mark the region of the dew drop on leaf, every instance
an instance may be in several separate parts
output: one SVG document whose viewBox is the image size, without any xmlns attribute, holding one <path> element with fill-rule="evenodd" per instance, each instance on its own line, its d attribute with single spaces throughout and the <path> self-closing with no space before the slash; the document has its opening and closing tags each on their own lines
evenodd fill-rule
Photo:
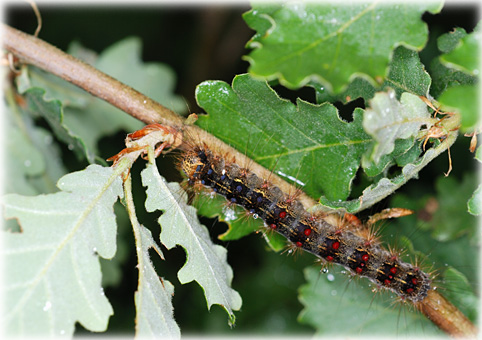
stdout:
<svg viewBox="0 0 482 340">
<path fill-rule="evenodd" d="M 52 305 L 50 301 L 47 301 L 44 306 L 43 309 L 43 311 L 47 311 L 51 309 Z"/>
<path fill-rule="evenodd" d="M 225 221 L 231 221 L 236 219 L 236 215 L 235 211 L 231 208 L 230 207 L 226 207 L 223 212 L 224 212 L 225 217 Z"/>
</svg>

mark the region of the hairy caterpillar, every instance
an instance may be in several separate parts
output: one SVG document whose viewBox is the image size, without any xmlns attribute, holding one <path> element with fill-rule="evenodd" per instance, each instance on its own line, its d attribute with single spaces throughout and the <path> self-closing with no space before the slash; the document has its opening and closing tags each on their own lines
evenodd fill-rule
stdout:
<svg viewBox="0 0 482 340">
<path fill-rule="evenodd" d="M 277 176 L 270 177 L 272 173 L 254 163 L 250 165 L 250 171 L 238 164 L 249 164 L 249 159 L 219 142 L 207 144 L 210 140 L 203 130 L 188 126 L 184 129 L 156 124 L 152 124 L 127 136 L 125 149 L 109 159 L 117 164 L 121 158 L 127 157 L 132 163 L 138 156 L 148 156 L 151 161 L 164 150 L 179 148 L 182 152 L 178 159 L 178 165 L 188 178 L 187 184 L 191 187 L 203 187 L 210 188 L 212 193 L 218 193 L 228 200 L 228 204 L 235 204 L 244 207 L 249 214 L 264 221 L 267 230 L 275 230 L 289 240 L 293 248 L 302 249 L 315 254 L 327 263 L 337 263 L 347 268 L 353 277 L 367 277 L 380 288 L 397 294 L 401 300 L 409 302 L 441 329 L 454 336 L 461 335 L 475 334 L 477 330 L 466 316 L 437 292 L 429 275 L 415 266 L 400 260 L 397 253 L 383 249 L 374 234 L 362 226 L 357 219 L 347 218 L 340 222 L 338 215 L 311 214 L 305 209 L 310 207 L 301 191 L 293 195 L 285 194 L 294 189 L 275 178 Z M 201 143 L 194 142 L 193 135 L 204 135 L 207 139 Z"/>
<path fill-rule="evenodd" d="M 366 233 L 355 228 L 335 226 L 327 222 L 320 216 L 312 215 L 306 211 L 299 201 L 250 171 L 213 153 L 209 148 L 198 145 L 185 151 L 180 161 L 180 167 L 188 178 L 188 185 L 201 185 L 224 197 L 232 204 L 240 205 L 250 214 L 263 220 L 266 227 L 277 232 L 287 238 L 295 247 L 303 249 L 321 258 L 325 261 L 342 265 L 354 275 L 368 278 L 377 285 L 394 292 L 403 299 L 409 300 L 415 304 L 423 300 L 431 288 L 431 281 L 429 275 L 413 265 L 402 261 L 394 254 L 382 248 L 376 240 L 367 238 Z"/>
</svg>

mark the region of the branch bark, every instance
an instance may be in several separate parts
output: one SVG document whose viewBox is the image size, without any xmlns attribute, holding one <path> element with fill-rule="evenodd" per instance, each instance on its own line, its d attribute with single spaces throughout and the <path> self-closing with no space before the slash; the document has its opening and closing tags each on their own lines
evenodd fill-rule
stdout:
<svg viewBox="0 0 482 340">
<path fill-rule="evenodd" d="M 5 48 L 19 58 L 21 62 L 39 67 L 74 84 L 95 96 L 100 98 L 136 118 L 148 124 L 155 123 L 181 128 L 192 138 L 198 141 L 202 141 L 207 146 L 221 154 L 231 154 L 239 164 L 250 164 L 251 170 L 263 178 L 270 178 L 270 182 L 285 192 L 299 192 L 299 190 L 270 171 L 259 165 L 244 155 L 200 128 L 191 125 L 183 126 L 184 120 L 174 112 L 149 98 L 139 92 L 49 44 L 33 36 L 24 33 L 8 26 L 3 24 L 3 43 Z M 441 329 L 454 337 L 475 337 L 478 329 L 454 306 L 436 291 L 432 290 L 422 302 L 418 303 L 416 307 Z M 302 192 L 299 199 L 306 209 L 312 208 L 317 202 Z M 339 218 L 327 216 L 327 222 L 336 224 Z"/>
</svg>

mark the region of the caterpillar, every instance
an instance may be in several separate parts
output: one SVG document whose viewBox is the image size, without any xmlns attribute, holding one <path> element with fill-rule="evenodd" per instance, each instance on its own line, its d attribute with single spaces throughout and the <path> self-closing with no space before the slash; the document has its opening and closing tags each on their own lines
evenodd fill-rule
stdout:
<svg viewBox="0 0 482 340">
<path fill-rule="evenodd" d="M 186 149 L 180 160 L 180 168 L 187 177 L 188 186 L 201 186 L 211 189 L 214 193 L 224 196 L 229 203 L 241 206 L 251 215 L 264 221 L 265 227 L 282 235 L 289 240 L 293 247 L 302 249 L 320 258 L 325 262 L 342 265 L 353 275 L 367 278 L 378 286 L 396 293 L 402 299 L 417 304 L 425 298 L 431 288 L 431 280 L 429 275 L 414 265 L 402 261 L 393 253 L 385 249 L 374 239 L 367 238 L 365 233 L 355 228 L 335 226 L 325 220 L 322 216 L 310 214 L 296 198 L 285 193 L 279 188 L 233 161 L 229 161 L 216 154 L 206 146 L 195 145 Z"/>
</svg>

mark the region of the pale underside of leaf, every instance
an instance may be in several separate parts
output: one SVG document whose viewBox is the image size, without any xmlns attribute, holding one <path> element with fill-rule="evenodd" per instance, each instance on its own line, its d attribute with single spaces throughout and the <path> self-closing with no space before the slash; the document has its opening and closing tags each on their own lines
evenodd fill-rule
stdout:
<svg viewBox="0 0 482 340">
<path fill-rule="evenodd" d="M 172 339 L 176 339 L 180 338 L 180 330 L 174 319 L 173 314 L 172 297 L 174 293 L 174 287 L 170 282 L 159 277 L 158 276 L 152 263 L 148 252 L 149 248 L 154 248 L 158 254 L 162 257 L 162 252 L 155 242 L 150 231 L 142 225 L 137 224 L 134 228 L 139 229 L 141 247 L 138 252 L 139 283 L 137 292 L 135 293 L 136 315 L 136 337 L 142 338 L 149 337 L 155 338 L 159 337 Z"/>
<path fill-rule="evenodd" d="M 396 99 L 394 90 L 389 90 L 387 93 L 383 92 L 377 93 L 374 98 L 370 101 L 370 107 L 365 110 L 363 121 L 363 126 L 366 132 L 372 136 L 376 142 L 371 155 L 370 159 L 378 163 L 381 156 L 391 153 L 394 149 L 394 144 L 396 139 L 404 139 L 417 135 L 422 125 L 429 125 L 429 121 L 430 115 L 424 102 L 416 96 L 406 92 L 402 94 L 400 102 Z"/>
<path fill-rule="evenodd" d="M 361 196 L 353 200 L 341 202 L 328 200 L 323 196 L 320 200 L 320 205 L 313 208 L 313 211 L 331 209 L 339 209 L 353 213 L 361 211 L 369 207 L 387 197 L 397 190 L 409 180 L 417 177 L 419 172 L 434 159 L 449 148 L 455 141 L 457 137 L 457 132 L 455 131 L 446 138 L 441 144 L 436 147 L 431 148 L 421 157 L 414 162 L 405 165 L 402 169 L 402 173 L 394 178 L 383 178 L 378 182 L 370 186 L 364 190 Z"/>
<path fill-rule="evenodd" d="M 79 321 L 85 327 L 93 331 L 105 330 L 109 318 L 113 312 L 101 286 L 101 274 L 98 256 L 112 259 L 116 250 L 116 228 L 113 204 L 122 193 L 121 182 L 118 175 L 110 168 L 93 165 L 82 171 L 69 174 L 59 179 L 58 186 L 62 191 L 54 194 L 28 197 L 11 194 L 4 197 L 5 218 L 16 218 L 22 229 L 22 233 L 5 233 L 5 288 L 6 306 L 4 320 L 7 333 L 19 335 L 31 334 L 56 336 L 73 334 L 75 321 Z"/>
<path fill-rule="evenodd" d="M 238 310 L 241 306 L 241 298 L 237 292 L 230 287 L 233 275 L 231 267 L 227 263 L 226 249 L 213 243 L 205 226 L 201 225 L 198 219 L 194 208 L 186 204 L 187 196 L 182 192 L 178 183 L 167 183 L 159 174 L 155 165 L 150 164 L 142 173 L 143 186 L 147 186 L 146 210 L 151 212 L 157 210 L 162 210 L 164 214 L 158 219 L 162 229 L 160 237 L 162 243 L 169 249 L 180 244 L 186 251 L 186 262 L 179 272 L 178 277 L 182 284 L 196 280 L 204 290 L 209 308 L 212 304 L 218 304 L 224 307 L 229 314 L 231 320 L 234 320 L 233 310 Z"/>
</svg>

